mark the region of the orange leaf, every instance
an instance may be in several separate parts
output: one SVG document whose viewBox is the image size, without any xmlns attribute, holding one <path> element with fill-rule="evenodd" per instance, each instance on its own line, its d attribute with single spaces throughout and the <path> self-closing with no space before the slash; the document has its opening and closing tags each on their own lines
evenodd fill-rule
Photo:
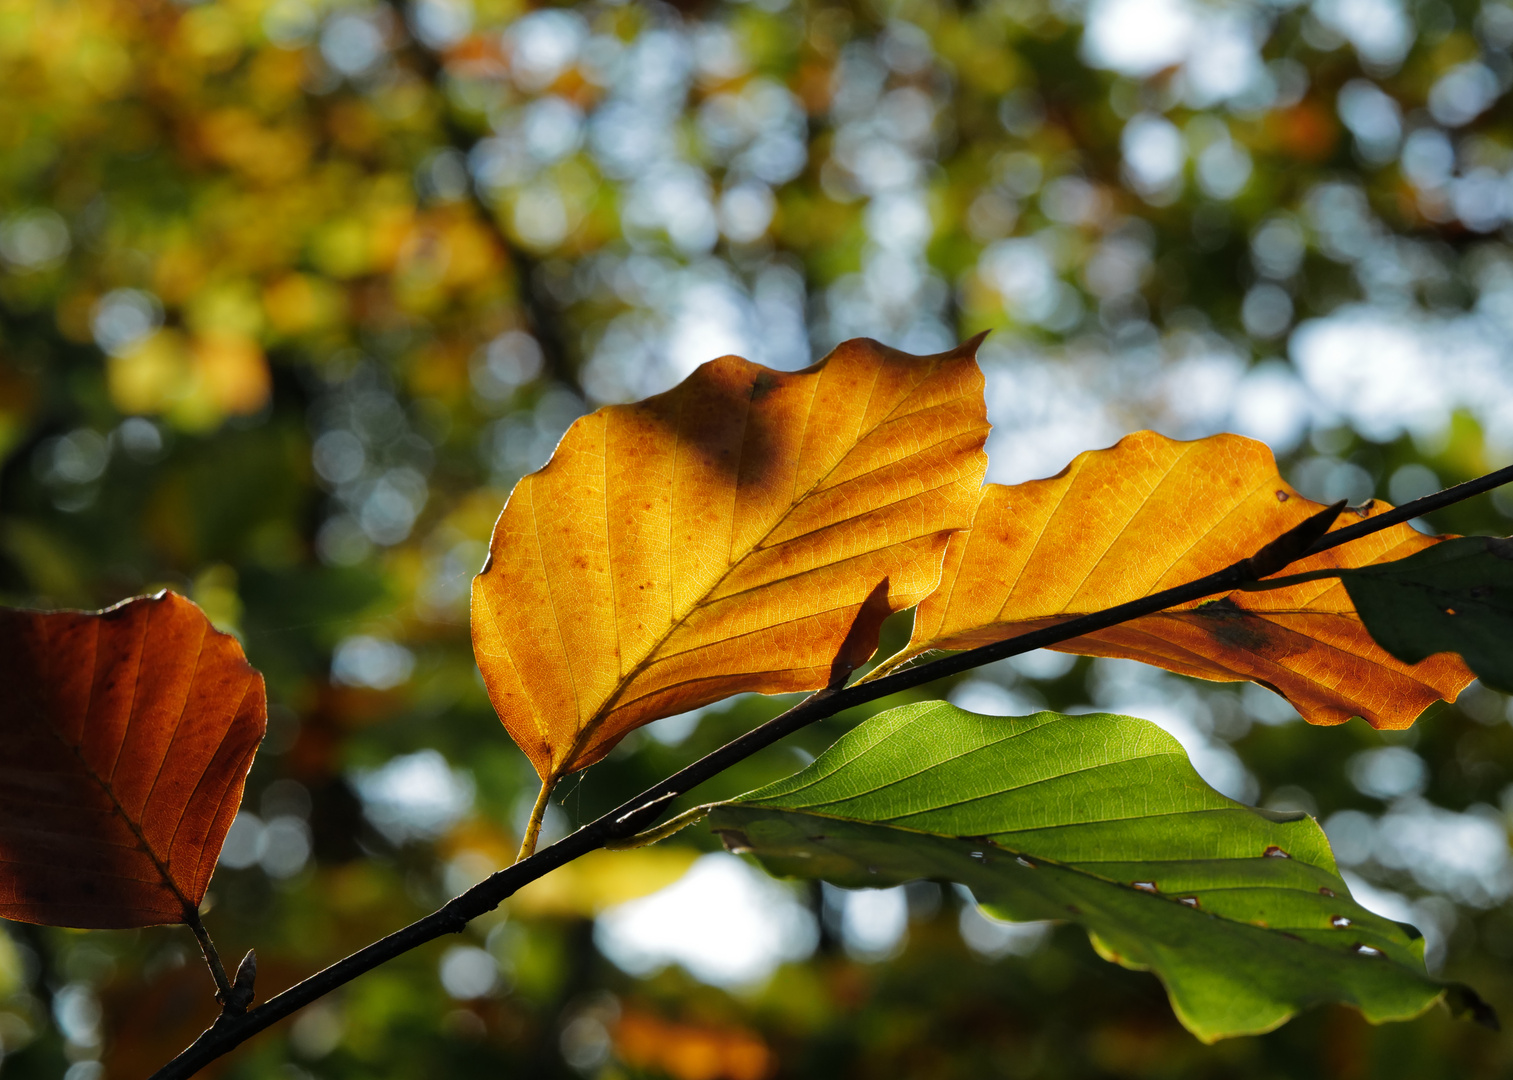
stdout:
<svg viewBox="0 0 1513 1080">
<path fill-rule="evenodd" d="M 100 612 L 41 612 L 0 609 L 0 684 L 5 687 L 3 736 L 0 740 L 0 918 L 85 928 L 123 928 L 183 921 L 202 901 L 227 831 L 240 803 L 245 777 L 266 726 L 265 687 L 234 638 L 216 631 L 194 603 L 167 592 L 124 602 Z"/>
<path fill-rule="evenodd" d="M 940 588 L 918 607 L 911 643 L 887 667 L 933 649 L 966 649 L 1004 639 L 1144 596 L 1209 574 L 1248 555 L 1323 507 L 1300 496 L 1281 479 L 1266 445 L 1234 434 L 1181 443 L 1151 432 L 1138 432 L 1105 450 L 1082 453 L 1057 476 L 1014 486 L 986 486 L 971 530 L 952 537 Z M 1175 608 L 1056 646 L 1059 651 L 1139 660 L 1184 674 L 1220 681 L 1252 680 L 1285 696 L 1311 724 L 1339 724 L 1358 714 L 1377 728 L 1406 728 L 1431 702 L 1455 697 L 1474 677 L 1457 656 L 1444 653 L 1412 666 L 1397 661 L 1371 640 L 1338 580 L 1322 580 L 1264 592 L 1240 592 Z M 1286 574 L 1399 559 L 1438 542 L 1403 523 L 1291 565 Z M 1343 515 L 1351 521 L 1390 509 L 1376 502 Z"/>
<path fill-rule="evenodd" d="M 988 429 L 974 342 L 938 356 L 916 357 L 857 339 L 801 373 L 779 373 L 734 356 L 707 363 L 676 388 L 636 404 L 604 408 L 572 425 L 546 467 L 519 482 L 495 526 L 489 558 L 473 585 L 472 620 L 475 654 L 500 719 L 547 783 L 595 762 L 634 727 L 744 691 L 771 693 L 815 689 L 843 678 L 875 651 L 879 624 L 888 614 L 914 605 L 936 586 L 947 539 L 970 522 L 987 461 L 981 449 Z"/>
</svg>

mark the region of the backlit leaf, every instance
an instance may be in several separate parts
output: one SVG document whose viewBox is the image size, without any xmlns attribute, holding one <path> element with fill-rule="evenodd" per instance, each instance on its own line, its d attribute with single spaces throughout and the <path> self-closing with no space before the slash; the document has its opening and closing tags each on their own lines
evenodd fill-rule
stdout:
<svg viewBox="0 0 1513 1080">
<path fill-rule="evenodd" d="M 180 922 L 202 902 L 224 839 L 239 806 L 246 774 L 267 725 L 263 679 L 246 661 L 236 639 L 215 630 L 194 603 L 168 592 L 130 600 L 100 612 L 42 612 L 0 609 L 0 686 L 5 687 L 0 735 L 0 918 L 94 929 Z"/>
<path fill-rule="evenodd" d="M 873 653 L 883 617 L 915 604 L 936 586 L 946 541 L 969 523 L 986 464 L 981 448 L 988 430 L 974 343 L 935 357 L 917 357 L 856 339 L 806 371 L 783 374 L 733 356 L 706 363 L 678 387 L 637 404 L 604 408 L 572 425 L 547 466 L 518 483 L 495 527 L 489 558 L 473 585 L 473 646 L 493 703 L 509 732 L 547 782 L 595 762 L 633 727 L 744 691 L 772 693 L 820 688 L 844 676 Z"/>
<path fill-rule="evenodd" d="M 971 529 L 951 538 L 940 588 L 919 606 L 910 644 L 890 665 L 932 649 L 964 649 L 1012 637 L 1198 578 L 1255 553 L 1262 545 L 1323 507 L 1300 496 L 1279 477 L 1271 451 L 1263 443 L 1230 434 L 1185 443 L 1141 431 L 1104 450 L 1082 453 L 1056 477 L 1013 486 L 987 485 Z M 1338 724 L 1358 715 L 1377 728 L 1406 728 L 1433 700 L 1452 700 L 1474 676 L 1457 657 L 1443 654 L 1413 666 L 1392 657 L 1367 634 L 1344 587 L 1332 578 L 1266 592 L 1242 592 L 1181 606 L 1055 646 L 1061 651 L 1141 660 L 1183 674 L 1214 680 L 1252 680 L 1285 696 L 1311 724 Z M 1396 560 L 1439 543 L 1403 523 L 1293 564 L 1287 574 Z M 1342 515 L 1338 527 L 1389 509 L 1378 501 Z"/>
<path fill-rule="evenodd" d="M 732 850 L 749 850 L 777 874 L 818 878 L 846 887 L 882 887 L 922 878 L 960 882 L 994 913 L 1014 920 L 1067 919 L 1085 927 L 1104 957 L 1160 976 L 1182 1023 L 1204 1041 L 1274 1029 L 1302 1008 L 1327 1002 L 1352 1003 L 1374 1022 L 1411 1018 L 1440 998 L 1448 988 L 1426 976 L 1418 934 L 1354 903 L 1317 821 L 1302 815 L 1259 811 L 1224 798 L 1200 779 L 1175 739 L 1148 721 L 1114 715 L 991 717 L 930 701 L 890 710 L 862 723 L 795 776 L 712 809 L 710 821 Z M 1457 986 L 1457 1000 L 1478 1004 L 1475 995 Z"/>
<path fill-rule="evenodd" d="M 1372 637 L 1395 657 L 1407 663 L 1418 663 L 1445 651 L 1460 654 L 1485 685 L 1513 694 L 1513 538 L 1466 537 L 1451 539 L 1399 561 L 1365 567 L 1342 575 L 1342 580 Z"/>
</svg>

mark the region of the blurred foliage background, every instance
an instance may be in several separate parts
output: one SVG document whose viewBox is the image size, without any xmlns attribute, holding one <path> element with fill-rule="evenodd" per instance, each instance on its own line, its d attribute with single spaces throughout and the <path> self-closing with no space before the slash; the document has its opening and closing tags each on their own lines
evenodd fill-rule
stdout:
<svg viewBox="0 0 1513 1080">
<path fill-rule="evenodd" d="M 0 598 L 11 605 L 96 607 L 164 585 L 184 591 L 237 636 L 268 680 L 272 716 L 205 917 L 224 955 L 258 947 L 261 998 L 430 909 L 510 859 L 536 780 L 489 710 L 468 647 L 467 590 L 507 491 L 585 410 L 658 392 L 725 351 L 796 369 L 856 334 L 926 353 L 986 328 L 993 480 L 1028 480 L 1141 426 L 1186 438 L 1232 429 L 1272 443 L 1292 483 L 1314 498 L 1405 500 L 1513 460 L 1513 8 L 1501 0 L 689 0 L 528 8 L 522 1 L 0 0 Z M 993 923 L 959 892 L 931 884 L 860 893 L 775 884 L 695 828 L 656 848 L 588 858 L 527 890 L 456 940 L 411 953 L 257 1039 L 207 1073 L 227 1077 L 1080 1077 L 1503 1077 L 1513 1072 L 1513 1046 L 1437 1012 L 1376 1030 L 1345 1007 L 1315 1010 L 1272 1034 L 1204 1047 L 1178 1027 L 1154 978 L 1103 964 L 1076 930 Z M 1318 813 L 1366 902 L 1425 931 L 1431 968 L 1471 983 L 1513 1017 L 1513 736 L 1507 699 L 1476 686 L 1405 733 L 1308 728 L 1265 690 L 1199 683 L 1126 664 L 1035 654 L 929 690 L 987 713 L 1101 707 L 1151 717 L 1179 736 L 1208 780 L 1237 799 Z M 212 986 L 186 929 L 82 934 L 6 924 L 0 938 L 0 1076 L 78 1080 L 148 1075 L 213 1017 Z M 778 710 L 782 701 L 749 697 L 639 731 L 565 790 L 547 825 L 559 834 Z M 787 774 L 858 718 L 852 713 L 788 740 L 698 792 L 707 801 Z M 1455 507 L 1425 528 L 1508 533 L 1513 493 Z"/>
</svg>

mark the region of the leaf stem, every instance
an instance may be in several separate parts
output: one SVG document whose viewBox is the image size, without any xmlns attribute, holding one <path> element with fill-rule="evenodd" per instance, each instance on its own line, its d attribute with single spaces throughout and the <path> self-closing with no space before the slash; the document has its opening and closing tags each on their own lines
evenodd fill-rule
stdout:
<svg viewBox="0 0 1513 1080">
<path fill-rule="evenodd" d="M 666 838 L 703 819 L 709 812 L 707 806 L 696 806 L 650 829 L 637 833 L 629 838 L 606 841 L 603 845 L 607 850 L 627 850 L 647 846 Z"/>
<path fill-rule="evenodd" d="M 519 863 L 535 853 L 544 817 L 549 804 L 549 797 L 556 783 L 555 779 L 543 779 L 536 801 L 532 809 L 515 863 Z"/>
<path fill-rule="evenodd" d="M 183 1080 L 272 1024 L 381 964 L 445 934 L 460 932 L 470 920 L 492 910 L 526 884 L 591 851 L 635 836 L 658 818 L 674 800 L 710 778 L 803 727 L 847 709 L 988 663 L 1053 645 L 1211 595 L 1227 592 L 1281 571 L 1292 562 L 1513 481 L 1513 467 L 1509 467 L 1323 536 L 1339 512 L 1337 503 L 1262 547 L 1256 554 L 1203 578 L 1098 612 L 1080 616 L 1005 640 L 896 671 L 868 683 L 821 689 L 782 714 L 745 733 L 569 835 L 499 871 L 429 915 L 365 947 L 238 1016 L 223 1015 L 190 1046 L 152 1076 L 151 1080 Z"/>
<path fill-rule="evenodd" d="M 184 920 L 196 936 L 205 960 L 217 988 L 216 1000 L 224 1006 L 232 1000 L 232 986 L 215 946 L 196 909 L 186 905 L 184 911 Z"/>
</svg>

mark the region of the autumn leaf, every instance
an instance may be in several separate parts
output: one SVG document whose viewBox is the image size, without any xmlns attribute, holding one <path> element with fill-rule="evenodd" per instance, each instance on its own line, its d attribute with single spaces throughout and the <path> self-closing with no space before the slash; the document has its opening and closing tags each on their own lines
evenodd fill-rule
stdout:
<svg viewBox="0 0 1513 1080">
<path fill-rule="evenodd" d="M 781 373 L 733 356 L 706 363 L 675 389 L 636 404 L 604 408 L 572 425 L 546 467 L 519 482 L 496 524 L 488 560 L 473 584 L 472 623 L 475 653 L 496 711 L 548 786 L 564 774 L 590 765 L 639 725 L 744 691 L 771 693 L 816 689 L 841 679 L 873 653 L 883 617 L 916 604 L 936 586 L 947 539 L 970 522 L 987 461 L 981 449 L 988 429 L 974 342 L 935 357 L 914 357 L 866 340 L 854 340 L 803 372 Z"/>
<path fill-rule="evenodd" d="M 1055 477 L 1013 486 L 986 486 L 971 529 L 952 537 L 940 586 L 918 609 L 911 642 L 880 671 L 932 649 L 965 649 L 1012 637 L 1199 578 L 1254 553 L 1263 544 L 1323 508 L 1299 495 L 1279 477 L 1271 451 L 1264 444 L 1232 434 L 1183 443 L 1142 431 L 1105 450 L 1086 452 Z M 1376 728 L 1406 728 L 1433 700 L 1452 700 L 1474 677 L 1458 657 L 1445 654 L 1411 665 L 1395 659 L 1372 640 L 1339 581 L 1332 578 L 1265 592 L 1242 592 L 1177 607 L 1055 646 L 1060 652 L 1138 659 L 1179 673 L 1214 680 L 1252 680 L 1286 697 L 1311 724 L 1339 724 L 1359 714 Z M 1293 564 L 1288 574 L 1393 561 L 1433 546 L 1439 541 L 1400 524 Z M 1390 509 L 1378 501 L 1343 515 L 1352 522 Z"/>
<path fill-rule="evenodd" d="M 0 918 L 85 928 L 120 928 L 179 922 L 199 908 L 242 794 L 244 780 L 267 724 L 263 678 L 247 663 L 236 639 L 215 630 L 198 607 L 175 593 L 136 598 L 99 612 L 42 612 L 0 609 L 0 685 L 5 686 L 3 732 L 0 736 Z"/>
</svg>

